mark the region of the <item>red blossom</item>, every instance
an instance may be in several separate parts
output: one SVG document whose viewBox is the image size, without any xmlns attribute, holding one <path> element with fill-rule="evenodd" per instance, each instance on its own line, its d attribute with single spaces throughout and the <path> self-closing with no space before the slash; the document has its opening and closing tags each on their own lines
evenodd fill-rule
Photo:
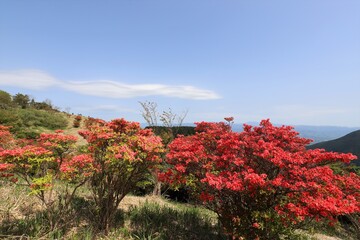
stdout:
<svg viewBox="0 0 360 240">
<path fill-rule="evenodd" d="M 259 229 L 260 228 L 260 224 L 256 222 L 252 224 L 252 227 Z"/>
<path fill-rule="evenodd" d="M 5 148 L 9 148 L 13 146 L 16 142 L 9 130 L 10 130 L 10 127 L 6 126 L 0 125 L 0 150 Z"/>
<path fill-rule="evenodd" d="M 62 173 L 64 178 L 70 180 L 74 180 L 78 181 L 81 179 L 85 180 L 87 178 L 93 174 L 94 172 L 98 171 L 98 170 L 91 155 L 87 154 L 82 154 L 75 156 L 61 165 L 60 170 Z"/>
</svg>

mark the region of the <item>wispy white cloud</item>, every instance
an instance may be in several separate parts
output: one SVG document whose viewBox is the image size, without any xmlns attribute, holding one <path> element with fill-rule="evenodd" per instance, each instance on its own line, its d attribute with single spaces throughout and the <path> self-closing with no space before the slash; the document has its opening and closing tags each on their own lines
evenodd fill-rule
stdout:
<svg viewBox="0 0 360 240">
<path fill-rule="evenodd" d="M 100 80 L 96 81 L 88 81 L 78 82 L 80 81 L 63 82 L 62 87 L 68 90 L 88 95 L 104 97 L 115 98 L 130 98 L 142 96 L 149 96 L 153 95 L 173 97 L 188 99 L 203 100 L 212 99 L 216 99 L 221 98 L 215 92 L 208 90 L 201 89 L 191 86 L 176 86 L 157 84 L 128 84 L 105 80 Z"/>
<path fill-rule="evenodd" d="M 213 91 L 204 89 L 197 88 L 193 86 L 172 85 L 156 84 L 129 84 L 116 81 L 107 80 L 85 81 L 66 81 L 57 79 L 46 73 L 38 70 L 21 70 L 17 71 L 0 71 L 0 85 L 20 87 L 30 89 L 45 89 L 49 87 L 54 86 L 70 91 L 76 92 L 81 94 L 109 98 L 129 98 L 147 96 L 163 96 L 197 100 L 204 100 L 217 99 L 221 98 L 218 94 Z"/>
<path fill-rule="evenodd" d="M 35 89 L 37 90 L 42 89 L 62 83 L 56 79 L 45 72 L 37 70 L 33 70 L 29 69 L 29 70 L 6 71 L 0 71 L 0 86 L 8 86 L 19 87 L 29 89 Z"/>
</svg>

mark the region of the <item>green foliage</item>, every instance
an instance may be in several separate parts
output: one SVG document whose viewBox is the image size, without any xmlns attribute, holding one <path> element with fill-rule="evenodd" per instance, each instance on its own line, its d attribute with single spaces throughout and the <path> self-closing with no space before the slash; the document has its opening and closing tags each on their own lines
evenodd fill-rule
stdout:
<svg viewBox="0 0 360 240">
<path fill-rule="evenodd" d="M 2 90 L 0 90 L 0 108 L 5 109 L 10 107 L 12 103 L 12 98 L 10 94 Z"/>
<path fill-rule="evenodd" d="M 174 137 L 177 137 L 177 135 L 182 135 L 187 136 L 196 134 L 195 133 L 195 127 L 189 126 L 175 126 L 171 127 L 161 126 L 149 126 L 145 128 L 149 128 L 152 129 L 155 134 L 157 134 L 161 135 L 161 133 L 166 132 L 170 132 L 174 133 Z"/>
<path fill-rule="evenodd" d="M 21 127 L 22 123 L 22 122 L 18 115 L 18 111 L 15 109 L 0 109 L 0 123 L 1 125 L 12 126 L 13 128 L 18 126 L 20 125 Z"/>
<path fill-rule="evenodd" d="M 30 103 L 30 99 L 29 95 L 25 94 L 17 93 L 17 94 L 13 96 L 13 103 L 20 107 L 24 109 L 28 107 Z"/>
<path fill-rule="evenodd" d="M 336 163 L 328 165 L 330 166 L 330 167 L 334 172 L 334 173 L 342 175 L 352 173 L 354 173 L 360 176 L 360 166 L 352 164 Z"/>
<path fill-rule="evenodd" d="M 45 110 L 50 111 L 54 110 L 52 105 L 50 103 L 46 102 L 39 102 L 31 101 L 30 104 L 30 106 L 36 109 L 41 110 Z"/>
</svg>

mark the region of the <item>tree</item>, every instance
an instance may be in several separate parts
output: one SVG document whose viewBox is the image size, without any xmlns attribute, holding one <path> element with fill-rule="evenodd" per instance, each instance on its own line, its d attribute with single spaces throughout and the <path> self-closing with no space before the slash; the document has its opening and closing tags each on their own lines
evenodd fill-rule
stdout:
<svg viewBox="0 0 360 240">
<path fill-rule="evenodd" d="M 157 105 L 155 102 L 151 102 L 147 101 L 145 102 L 139 102 L 141 105 L 143 109 L 142 111 L 142 115 L 145 121 L 147 122 L 148 126 L 157 126 L 158 124 L 157 118 L 158 119 Z"/>
<path fill-rule="evenodd" d="M 118 119 L 108 122 L 94 119 L 92 123 L 87 125 L 87 130 L 78 132 L 88 141 L 89 156 L 93 159 L 93 164 L 96 169 L 89 177 L 92 194 L 97 207 L 97 218 L 98 228 L 105 231 L 105 235 L 114 222 L 114 217 L 119 204 L 126 194 L 133 190 L 141 180 L 145 180 L 146 176 L 161 160 L 160 155 L 163 151 L 161 139 L 153 134 L 150 129 L 141 129 L 139 123 L 129 122 L 123 119 Z"/>
<path fill-rule="evenodd" d="M 147 102 L 139 102 L 141 105 L 143 109 L 142 110 L 142 115 L 144 119 L 150 127 L 154 127 L 158 126 L 158 120 L 159 118 L 162 124 L 162 125 L 168 128 L 171 128 L 175 126 L 175 125 L 179 127 L 181 126 L 187 114 L 187 111 L 182 112 L 184 113 L 178 114 L 174 113 L 170 107 L 167 111 L 163 111 L 160 115 L 157 109 L 157 104 L 154 102 L 145 101 Z"/>
<path fill-rule="evenodd" d="M 28 107 L 30 103 L 30 96 L 25 94 L 18 93 L 14 96 L 13 97 L 13 103 L 14 103 L 24 109 Z"/>
<path fill-rule="evenodd" d="M 30 103 L 30 106 L 33 108 L 40 110 L 52 111 L 55 110 L 55 111 L 57 110 L 56 107 L 53 106 L 51 100 L 47 99 L 45 101 L 41 102 L 35 102 L 35 101 L 33 98 Z"/>
<path fill-rule="evenodd" d="M 301 223 L 314 219 L 318 220 L 325 219 L 335 223 L 337 215 L 360 212 L 360 177 L 353 173 L 338 175 L 332 171 L 328 164 L 340 161 L 348 163 L 357 157 L 350 154 L 344 154 L 329 152 L 320 149 L 312 150 L 306 150 L 306 146 L 311 140 L 300 138 L 291 126 L 274 127 L 269 120 L 263 120 L 258 128 L 244 125 L 244 131 L 240 133 L 232 132 L 229 124 L 221 123 L 197 123 L 196 135 L 176 138 L 169 146 L 170 150 L 167 156 L 167 163 L 173 167 L 161 175 L 162 179 L 174 185 L 184 184 L 191 188 L 193 196 L 208 208 L 216 212 L 227 234 L 236 239 L 280 239 L 281 235 L 289 234 L 289 230 L 299 227 Z"/>
<path fill-rule="evenodd" d="M 10 94 L 9 93 L 2 90 L 0 90 L 0 108 L 6 109 L 7 108 L 10 106 L 11 106 L 12 102 L 12 98 Z"/>
</svg>

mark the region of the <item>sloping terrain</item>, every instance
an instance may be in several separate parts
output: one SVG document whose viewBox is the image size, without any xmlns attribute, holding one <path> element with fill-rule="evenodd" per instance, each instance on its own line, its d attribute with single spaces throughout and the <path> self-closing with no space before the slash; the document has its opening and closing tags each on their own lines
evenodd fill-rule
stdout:
<svg viewBox="0 0 360 240">
<path fill-rule="evenodd" d="M 360 166 L 360 130 L 359 130 L 352 132 L 342 137 L 332 140 L 318 143 L 311 145 L 308 147 L 309 149 L 322 148 L 328 151 L 332 151 L 346 153 L 351 153 L 357 156 L 359 158 L 353 162 L 357 165 Z"/>
</svg>

